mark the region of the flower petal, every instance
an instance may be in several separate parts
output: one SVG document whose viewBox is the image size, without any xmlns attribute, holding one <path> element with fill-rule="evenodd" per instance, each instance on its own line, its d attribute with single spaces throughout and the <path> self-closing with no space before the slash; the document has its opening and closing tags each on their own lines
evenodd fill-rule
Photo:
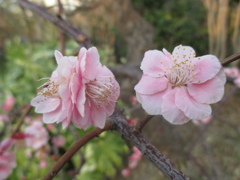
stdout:
<svg viewBox="0 0 240 180">
<path fill-rule="evenodd" d="M 176 105 L 175 103 L 175 99 L 176 89 L 174 89 L 169 91 L 163 96 L 162 101 L 162 107 L 161 105 L 162 112 L 162 116 L 168 121 L 173 124 L 183 124 L 189 121 L 190 119 L 187 117 L 185 115 Z"/>
<path fill-rule="evenodd" d="M 136 91 L 141 94 L 147 94 L 145 95 L 154 94 L 160 92 L 166 89 L 168 85 L 168 80 L 164 77 L 160 78 L 152 77 L 147 75 L 143 75 L 141 79 L 138 84 L 134 87 L 135 91 Z"/>
<path fill-rule="evenodd" d="M 162 92 L 150 95 L 144 95 L 137 92 L 136 93 L 137 98 L 141 100 L 141 102 L 139 101 L 142 105 L 143 108 L 148 114 L 153 115 L 160 115 L 162 113 L 161 109 L 162 99 L 163 95 L 169 90 L 164 90 L 166 91 L 162 91 Z"/>
<path fill-rule="evenodd" d="M 201 84 L 189 84 L 187 87 L 188 92 L 197 102 L 202 103 L 210 104 L 215 103 L 221 100 L 224 94 L 224 86 L 223 82 L 220 78 L 216 77 L 213 78 Z"/>
<path fill-rule="evenodd" d="M 84 117 L 85 115 L 84 110 L 85 112 L 85 108 L 84 105 L 86 102 L 86 86 L 81 86 L 83 87 L 79 90 L 77 98 L 77 102 L 76 103 L 77 109 L 81 116 Z"/>
<path fill-rule="evenodd" d="M 169 66 L 169 58 L 163 54 L 164 53 L 158 50 L 150 50 L 145 53 L 140 69 L 142 69 L 144 74 L 146 74 L 153 77 L 159 77 L 163 75 L 164 73 L 165 68 Z"/>
<path fill-rule="evenodd" d="M 54 51 L 55 58 L 57 62 L 58 65 L 59 61 L 63 56 L 61 53 L 62 52 L 60 52 L 56 50 L 55 49 L 55 53 Z"/>
<path fill-rule="evenodd" d="M 53 111 L 58 107 L 60 103 L 60 99 L 56 98 L 47 98 L 46 100 L 44 96 L 38 96 L 34 98 L 31 101 L 31 105 L 35 107 L 35 112 L 38 113 L 47 113 Z"/>
<path fill-rule="evenodd" d="M 105 112 L 97 109 L 97 107 L 93 106 L 91 108 L 91 115 L 92 123 L 93 125 L 102 129 L 104 128 L 106 121 L 106 116 Z"/>
<path fill-rule="evenodd" d="M 50 124 L 58 121 L 60 117 L 61 113 L 61 106 L 58 107 L 58 108 L 53 111 L 48 113 L 44 113 L 43 116 L 43 122 L 47 124 Z"/>
<path fill-rule="evenodd" d="M 186 87 L 180 87 L 182 88 L 177 88 L 177 90 L 175 96 L 175 103 L 178 108 L 183 111 L 186 116 L 191 119 L 203 119 L 211 115 L 211 109 L 210 105 L 204 104 L 199 103 L 194 100 L 188 93 Z"/>
<path fill-rule="evenodd" d="M 192 82 L 193 83 L 202 83 L 206 82 L 206 81 L 211 79 L 218 74 L 221 68 L 221 65 L 217 57 L 213 55 L 207 55 L 203 56 L 196 58 L 193 59 L 195 63 L 194 72 L 194 76 Z"/>
<path fill-rule="evenodd" d="M 98 51 L 95 47 L 91 47 L 93 48 L 88 49 L 86 56 L 85 68 L 83 74 L 84 78 L 88 79 L 89 80 L 94 80 L 94 78 L 96 78 L 98 71 L 99 73 L 99 68 L 103 67 L 102 66 L 99 60 L 100 59 Z"/>
<path fill-rule="evenodd" d="M 190 60 L 195 57 L 195 52 L 193 48 L 189 46 L 184 46 L 180 45 L 176 47 L 175 47 L 172 54 L 174 61 L 176 58 L 176 63 L 178 63 L 182 62 L 186 60 Z"/>
<path fill-rule="evenodd" d="M 226 75 L 224 71 L 224 68 L 221 68 L 221 70 L 219 72 L 216 76 L 217 77 L 221 80 L 224 85 L 226 82 Z"/>
</svg>

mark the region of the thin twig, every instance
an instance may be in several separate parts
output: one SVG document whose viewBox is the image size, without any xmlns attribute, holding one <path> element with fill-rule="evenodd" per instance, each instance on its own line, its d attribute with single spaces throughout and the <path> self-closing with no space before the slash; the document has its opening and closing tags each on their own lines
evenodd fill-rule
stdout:
<svg viewBox="0 0 240 180">
<path fill-rule="evenodd" d="M 96 137 L 102 133 L 102 132 L 106 131 L 108 127 L 107 127 L 103 129 L 97 128 L 93 130 L 84 136 L 76 142 L 73 146 L 69 148 L 65 154 L 56 162 L 54 166 L 46 175 L 42 180 L 50 180 L 57 175 L 57 174 L 63 167 L 72 157 L 80 148 L 95 137 Z"/>
<path fill-rule="evenodd" d="M 59 28 L 64 32 L 71 37 L 78 43 L 83 45 L 84 47 L 89 48 L 90 46 L 90 41 L 87 35 L 78 29 L 74 27 L 60 18 L 52 14 L 43 6 L 37 5 L 34 3 L 30 2 L 27 0 L 17 0 L 20 5 L 21 6 L 32 11 L 33 12 L 37 14 L 46 20 L 50 22 Z"/>
<path fill-rule="evenodd" d="M 154 116 L 152 115 L 148 115 L 145 119 L 141 120 L 139 120 L 136 124 L 134 128 L 135 130 L 136 131 L 140 133 L 141 133 L 141 132 L 143 128 Z"/>
<path fill-rule="evenodd" d="M 224 59 L 222 63 L 222 66 L 225 66 L 235 61 L 240 59 L 240 52 L 239 52 L 237 53 L 236 53 Z"/>
<path fill-rule="evenodd" d="M 28 105 L 27 105 L 26 109 L 19 119 L 18 122 L 18 123 L 15 129 L 12 134 L 12 136 L 13 136 L 19 132 L 21 127 L 24 122 L 25 117 L 29 114 L 32 108 L 32 106 Z"/>
</svg>

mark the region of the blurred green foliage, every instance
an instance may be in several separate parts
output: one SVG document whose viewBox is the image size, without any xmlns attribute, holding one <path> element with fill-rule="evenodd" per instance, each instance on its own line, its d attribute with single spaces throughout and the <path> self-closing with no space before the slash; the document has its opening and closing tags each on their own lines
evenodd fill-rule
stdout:
<svg viewBox="0 0 240 180">
<path fill-rule="evenodd" d="M 204 8 L 200 1 L 192 0 L 176 1 L 170 0 L 172 1 L 158 0 L 159 1 L 151 0 L 132 0 L 135 7 L 140 13 L 144 15 L 145 19 L 153 25 L 155 30 L 155 43 L 159 49 L 166 48 L 170 52 L 172 52 L 172 48 L 180 44 L 192 46 L 196 50 L 197 54 L 206 54 L 208 51 L 208 39 L 206 17 Z"/>
</svg>

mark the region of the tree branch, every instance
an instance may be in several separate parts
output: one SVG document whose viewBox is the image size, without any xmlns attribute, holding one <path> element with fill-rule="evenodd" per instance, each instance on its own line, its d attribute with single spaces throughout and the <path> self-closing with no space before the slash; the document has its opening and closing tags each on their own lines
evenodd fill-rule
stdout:
<svg viewBox="0 0 240 180">
<path fill-rule="evenodd" d="M 23 123 L 25 118 L 30 112 L 32 108 L 32 106 L 28 105 L 27 105 L 26 109 L 21 116 L 18 121 L 18 123 L 14 131 L 12 132 L 12 136 L 16 135 L 19 131 Z"/>
<path fill-rule="evenodd" d="M 89 48 L 90 46 L 90 41 L 87 35 L 78 29 L 74 27 L 60 18 L 48 12 L 46 8 L 42 6 L 34 4 L 35 3 L 30 2 L 27 0 L 17 0 L 20 6 L 24 8 L 28 9 L 40 16 L 46 20 L 50 22 L 56 26 L 64 32 L 71 37 L 78 43 L 83 45 L 84 47 Z"/>
<path fill-rule="evenodd" d="M 236 53 L 224 59 L 222 63 L 222 66 L 225 66 L 235 61 L 240 59 L 240 52 L 239 52 L 237 53 Z"/>
<path fill-rule="evenodd" d="M 115 130 L 119 132 L 123 138 L 129 141 L 139 149 L 162 173 L 170 180 L 188 180 L 191 178 L 186 177 L 181 171 L 177 169 L 173 163 L 160 152 L 152 145 L 147 142 L 139 132 L 135 131 L 134 131 L 133 127 L 128 124 L 125 118 L 118 110 L 115 110 L 115 111 L 112 116 L 108 117 L 108 122 L 112 124 L 111 127 Z"/>
<path fill-rule="evenodd" d="M 57 174 L 62 168 L 72 157 L 80 148 L 88 142 L 95 137 L 96 137 L 101 134 L 101 133 L 109 128 L 107 125 L 104 129 L 97 128 L 93 130 L 84 136 L 76 142 L 73 146 L 69 148 L 65 154 L 56 162 L 54 166 L 46 175 L 42 180 L 50 180 L 57 175 Z"/>
</svg>

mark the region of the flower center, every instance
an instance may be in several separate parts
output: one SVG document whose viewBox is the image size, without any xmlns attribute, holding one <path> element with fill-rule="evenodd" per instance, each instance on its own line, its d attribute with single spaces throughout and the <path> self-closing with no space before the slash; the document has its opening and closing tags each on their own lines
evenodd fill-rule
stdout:
<svg viewBox="0 0 240 180">
<path fill-rule="evenodd" d="M 104 106 L 106 106 L 112 103 L 116 103 L 116 101 L 117 97 L 115 96 L 114 91 L 117 87 L 114 87 L 112 83 L 112 78 L 115 78 L 113 77 L 101 77 L 101 78 L 93 80 L 86 84 L 86 93 L 89 98 L 94 102 L 97 107 L 97 109 L 99 109 Z"/>
<path fill-rule="evenodd" d="M 170 84 L 174 87 L 178 87 L 185 86 L 191 81 L 194 76 L 194 66 L 196 66 L 191 63 L 193 62 L 186 59 L 185 59 L 179 62 L 177 62 L 176 58 L 175 61 L 174 59 L 170 65 L 170 67 L 166 68 L 165 75 L 166 78 L 168 78 Z"/>
<path fill-rule="evenodd" d="M 37 87 L 38 95 L 41 96 L 45 97 L 45 99 L 50 98 L 48 97 L 53 97 L 60 98 L 58 91 L 59 86 L 60 84 L 56 81 L 50 79 L 42 85 L 38 88 Z"/>
</svg>

